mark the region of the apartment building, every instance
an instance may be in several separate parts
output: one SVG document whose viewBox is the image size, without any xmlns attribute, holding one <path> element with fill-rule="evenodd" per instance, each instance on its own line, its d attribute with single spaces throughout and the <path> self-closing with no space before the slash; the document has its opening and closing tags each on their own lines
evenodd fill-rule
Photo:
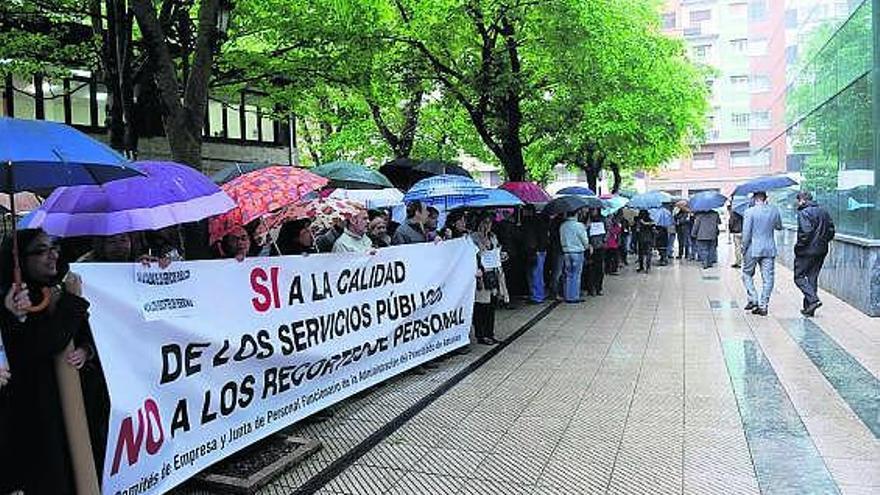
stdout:
<svg viewBox="0 0 880 495">
<path fill-rule="evenodd" d="M 691 154 L 665 164 L 659 172 L 648 175 L 647 188 L 664 190 L 677 195 L 687 195 L 706 190 L 728 192 L 739 182 L 755 176 L 785 171 L 786 152 L 784 143 L 773 142 L 774 137 L 785 132 L 785 99 L 774 99 L 774 88 L 785 88 L 785 70 L 786 42 L 785 31 L 776 28 L 784 25 L 786 9 L 783 0 L 668 0 L 661 20 L 663 28 L 669 35 L 683 38 L 693 61 L 712 67 L 713 73 L 706 82 L 711 91 L 711 111 L 706 126 L 707 141 Z"/>
</svg>

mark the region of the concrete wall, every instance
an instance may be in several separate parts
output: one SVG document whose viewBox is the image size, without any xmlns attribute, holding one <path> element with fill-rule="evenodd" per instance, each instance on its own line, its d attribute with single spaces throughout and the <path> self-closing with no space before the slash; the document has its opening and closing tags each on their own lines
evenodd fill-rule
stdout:
<svg viewBox="0 0 880 495">
<path fill-rule="evenodd" d="M 873 243 L 847 239 L 843 236 L 839 236 L 833 242 L 819 278 L 820 287 L 830 292 L 870 316 L 880 317 L 880 242 Z M 793 248 L 796 241 L 796 230 L 787 228 L 776 235 L 779 252 L 779 261 L 792 269 L 794 258 Z"/>
</svg>

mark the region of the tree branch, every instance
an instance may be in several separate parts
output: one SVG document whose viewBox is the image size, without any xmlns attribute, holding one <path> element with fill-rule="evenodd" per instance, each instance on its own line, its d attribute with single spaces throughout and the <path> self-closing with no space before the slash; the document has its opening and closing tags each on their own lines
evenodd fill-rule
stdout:
<svg viewBox="0 0 880 495">
<path fill-rule="evenodd" d="M 198 32 L 196 42 L 196 49 L 190 75 L 187 81 L 184 96 L 184 103 L 191 113 L 192 118 L 197 119 L 193 124 L 198 124 L 200 129 L 205 113 L 210 79 L 213 62 L 215 45 L 217 40 L 216 25 L 220 0 L 201 0 L 199 5 Z"/>
<path fill-rule="evenodd" d="M 151 0 L 132 0 L 131 8 L 136 18 L 142 34 L 146 49 L 152 62 L 155 81 L 159 91 L 159 99 L 166 116 L 174 115 L 183 110 L 179 95 L 179 84 L 172 58 L 165 40 L 165 35 L 157 17 Z"/>
</svg>

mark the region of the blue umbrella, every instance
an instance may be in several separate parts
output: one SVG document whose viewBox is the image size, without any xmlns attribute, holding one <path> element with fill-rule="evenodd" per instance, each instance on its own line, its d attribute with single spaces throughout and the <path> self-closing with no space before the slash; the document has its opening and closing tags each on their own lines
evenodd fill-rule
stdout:
<svg viewBox="0 0 880 495">
<path fill-rule="evenodd" d="M 0 117 L 0 191 L 9 193 L 13 219 L 15 214 L 13 197 L 14 193 L 29 190 L 53 189 L 60 186 L 100 184 L 123 178 L 144 175 L 121 155 L 105 145 L 66 125 L 47 121 L 35 121 Z M 13 275 L 15 285 L 21 285 L 21 275 L 18 260 L 17 232 L 13 227 Z M 43 302 L 32 309 L 41 310 L 47 302 L 44 298 Z"/>
<path fill-rule="evenodd" d="M 694 211 L 707 211 L 724 206 L 727 202 L 728 198 L 722 194 L 712 191 L 703 191 L 692 196 L 688 201 L 690 209 Z"/>
<path fill-rule="evenodd" d="M 746 198 L 739 198 L 733 197 L 733 203 L 732 210 L 740 215 L 744 215 L 746 210 L 753 205 L 752 199 Z"/>
<path fill-rule="evenodd" d="M 625 206 L 629 203 L 629 199 L 625 197 L 621 196 L 615 196 L 603 201 L 605 202 L 605 206 L 602 211 L 602 215 L 607 216 L 612 215 Z"/>
<path fill-rule="evenodd" d="M 557 192 L 558 195 L 573 195 L 596 196 L 595 192 L 590 189 L 585 187 L 575 186 L 571 186 L 562 189 Z"/>
<path fill-rule="evenodd" d="M 660 227 L 667 228 L 674 224 L 674 220 L 672 215 L 670 211 L 662 207 L 657 208 L 653 208 L 649 210 L 650 217 L 654 221 L 656 225 Z"/>
<path fill-rule="evenodd" d="M 775 176 L 765 176 L 756 178 L 741 184 L 736 187 L 733 192 L 732 196 L 744 196 L 750 193 L 761 191 L 765 192 L 772 190 L 785 188 L 794 185 L 798 183 L 786 175 L 777 175 Z"/>
<path fill-rule="evenodd" d="M 484 198 L 475 198 L 453 206 L 453 209 L 458 208 L 480 208 L 509 207 L 521 206 L 524 204 L 521 200 L 511 193 L 505 190 L 499 189 L 485 189 L 487 196 Z"/>
<path fill-rule="evenodd" d="M 48 189 L 63 186 L 98 184 L 143 174 L 134 167 L 121 155 L 107 146 L 71 127 L 54 122 L 26 120 L 0 117 L 0 190 L 7 193 Z"/>
<path fill-rule="evenodd" d="M 429 205 L 436 205 L 446 209 L 474 200 L 488 198 L 488 193 L 481 185 L 468 177 L 445 174 L 422 179 L 413 186 L 404 196 L 404 202 L 419 201 Z"/>
<path fill-rule="evenodd" d="M 661 207 L 664 203 L 668 203 L 672 201 L 672 197 L 670 194 L 660 191 L 648 191 L 648 192 L 636 195 L 632 197 L 628 205 L 630 208 L 637 209 L 649 209 Z"/>
</svg>

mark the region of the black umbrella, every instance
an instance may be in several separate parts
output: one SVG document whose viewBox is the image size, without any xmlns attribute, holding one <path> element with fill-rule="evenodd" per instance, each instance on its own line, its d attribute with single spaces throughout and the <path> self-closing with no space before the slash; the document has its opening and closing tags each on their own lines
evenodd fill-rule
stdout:
<svg viewBox="0 0 880 495">
<path fill-rule="evenodd" d="M 542 210 L 545 214 L 549 216 L 557 214 L 566 214 L 584 208 L 603 208 L 602 201 L 597 197 L 579 196 L 573 195 L 571 196 L 563 196 L 550 201 Z"/>
<path fill-rule="evenodd" d="M 413 184 L 423 179 L 434 176 L 447 174 L 452 175 L 457 175 L 472 178 L 469 172 L 457 164 L 451 162 L 447 162 L 436 160 L 431 160 L 419 161 L 408 158 L 400 158 L 391 161 L 382 166 L 379 170 L 385 176 L 397 187 L 405 191 L 412 187 Z"/>
</svg>

